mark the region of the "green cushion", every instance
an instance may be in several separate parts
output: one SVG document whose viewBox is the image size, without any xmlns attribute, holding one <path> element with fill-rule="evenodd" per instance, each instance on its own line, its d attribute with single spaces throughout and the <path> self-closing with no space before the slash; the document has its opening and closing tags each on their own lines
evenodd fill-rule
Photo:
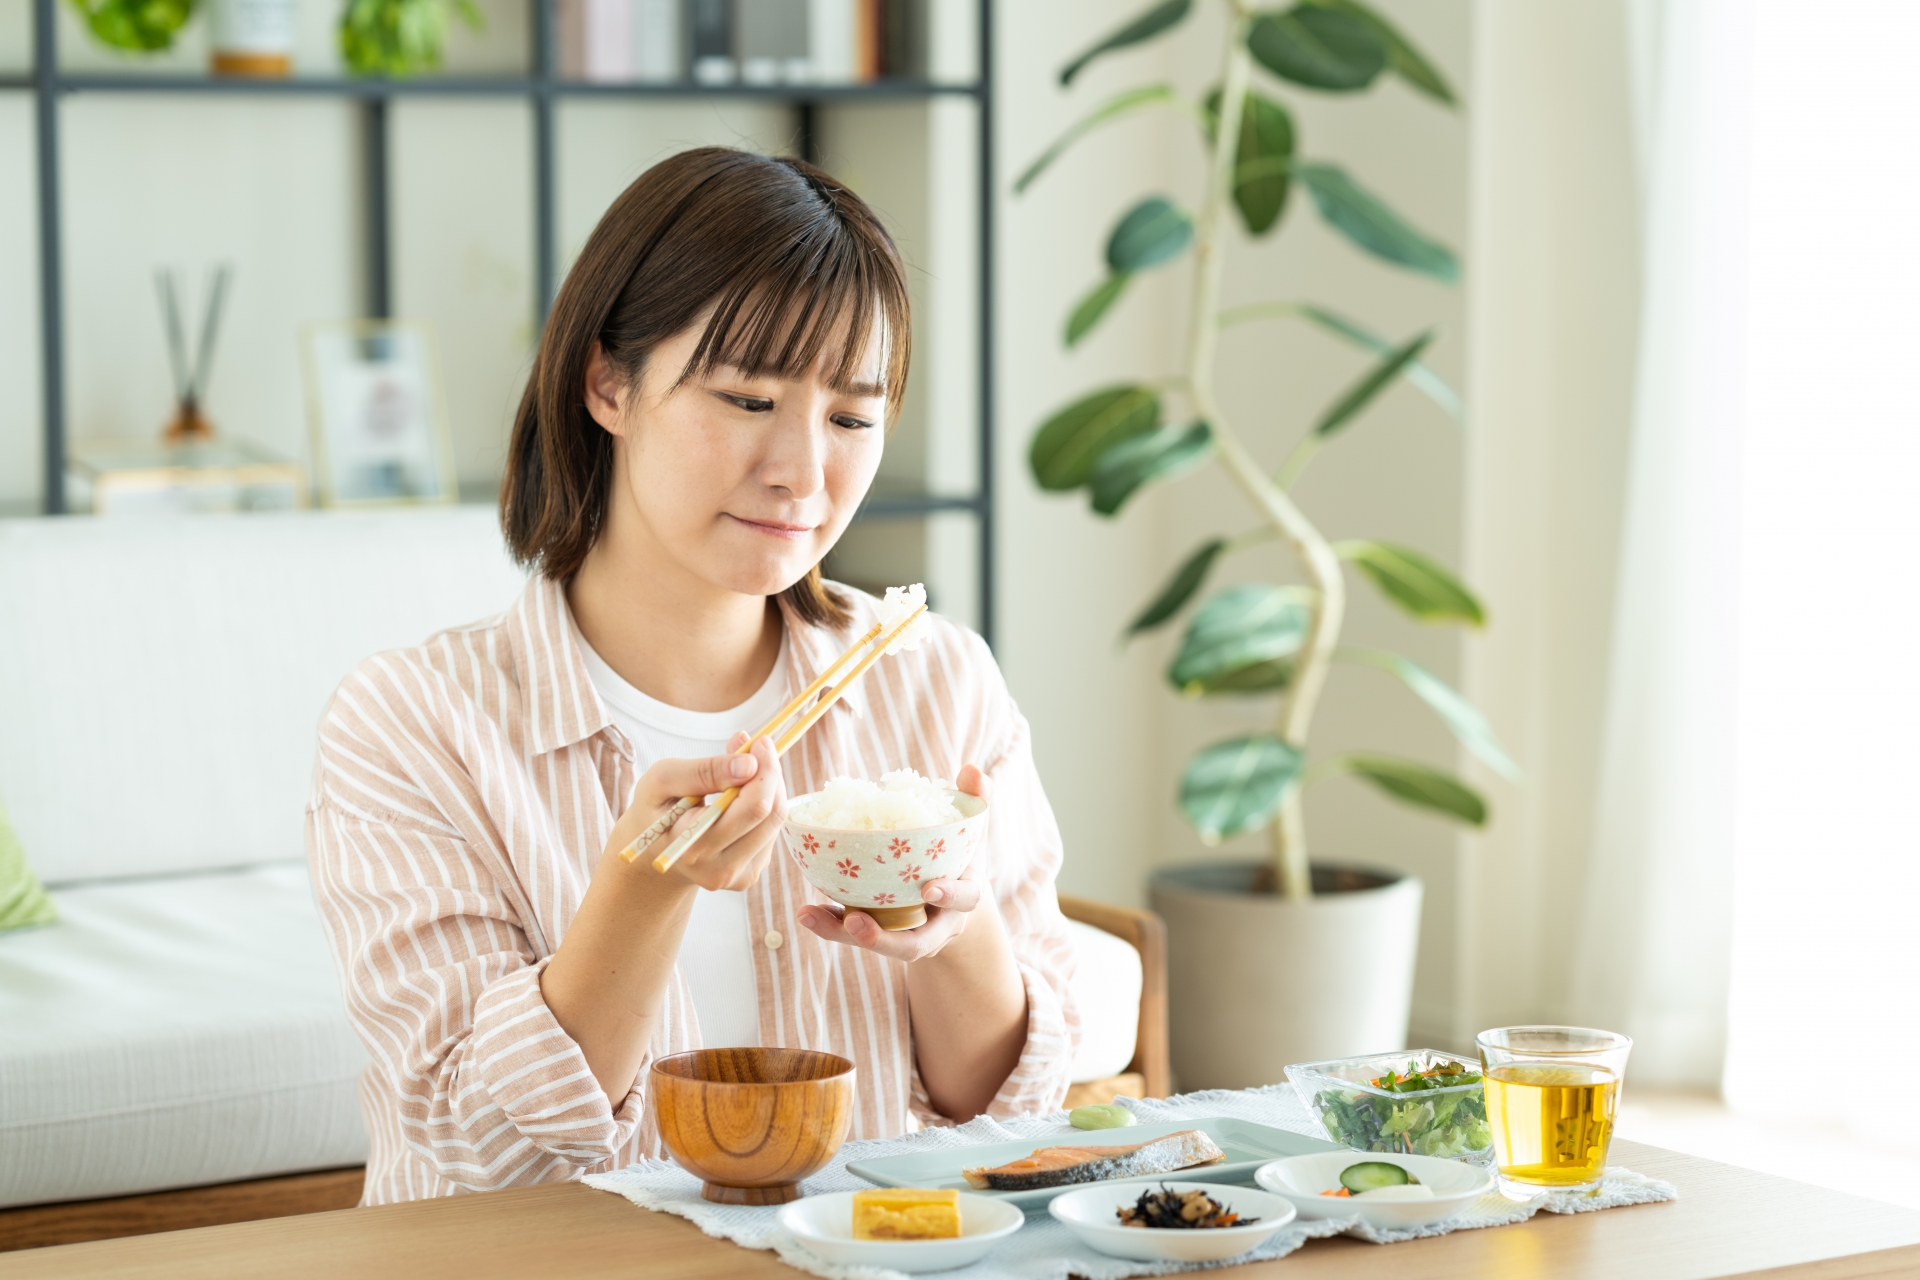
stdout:
<svg viewBox="0 0 1920 1280">
<path fill-rule="evenodd" d="M 0 931 L 55 922 L 57 916 L 52 901 L 26 862 L 25 854 L 9 823 L 4 807 L 0 805 Z"/>
</svg>

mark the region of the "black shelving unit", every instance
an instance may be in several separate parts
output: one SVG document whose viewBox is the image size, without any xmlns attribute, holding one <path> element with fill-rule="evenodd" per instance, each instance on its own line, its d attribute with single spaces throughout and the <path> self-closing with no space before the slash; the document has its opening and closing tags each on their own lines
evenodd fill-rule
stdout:
<svg viewBox="0 0 1920 1280">
<path fill-rule="evenodd" d="M 556 70 L 553 0 L 529 0 L 531 67 L 528 76 L 440 76 L 403 80 L 297 76 L 284 79 L 62 72 L 57 61 L 56 0 L 33 0 L 33 66 L 29 76 L 0 77 L 0 90 L 26 90 L 34 95 L 43 383 L 43 508 L 48 515 L 63 514 L 67 460 L 59 116 L 62 99 L 73 94 L 183 94 L 262 98 L 317 97 L 358 101 L 362 110 L 366 245 L 364 289 L 368 316 L 382 319 L 391 313 L 391 212 L 388 164 L 391 101 L 400 98 L 516 98 L 529 102 L 533 118 L 534 280 L 535 331 L 542 326 L 556 287 L 555 114 L 560 99 L 726 98 L 784 102 L 795 108 L 798 149 L 807 160 L 817 160 L 816 110 L 822 105 L 960 96 L 977 103 L 978 221 L 978 485 L 973 495 L 874 493 L 862 507 L 860 519 L 911 519 L 943 512 L 972 512 L 978 528 L 979 628 L 990 644 L 994 638 L 993 353 L 993 0 L 978 0 L 978 79 L 969 85 L 897 80 L 838 85 L 603 84 L 564 80 Z"/>
</svg>

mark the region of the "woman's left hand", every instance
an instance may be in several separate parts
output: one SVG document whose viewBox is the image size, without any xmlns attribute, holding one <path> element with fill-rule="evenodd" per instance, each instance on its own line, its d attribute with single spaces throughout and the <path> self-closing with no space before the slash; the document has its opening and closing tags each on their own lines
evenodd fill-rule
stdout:
<svg viewBox="0 0 1920 1280">
<path fill-rule="evenodd" d="M 795 912 L 798 922 L 823 940 L 864 948 L 886 957 L 909 963 L 935 956 L 965 930 L 972 914 L 985 898 L 986 882 L 975 875 L 980 864 L 977 856 L 959 876 L 925 880 L 921 886 L 922 896 L 928 907 L 928 923 L 912 929 L 889 932 L 881 928 L 869 915 L 827 903 L 810 903 Z M 978 767 L 968 764 L 961 769 L 956 786 L 961 791 L 990 801 L 991 782 Z"/>
</svg>

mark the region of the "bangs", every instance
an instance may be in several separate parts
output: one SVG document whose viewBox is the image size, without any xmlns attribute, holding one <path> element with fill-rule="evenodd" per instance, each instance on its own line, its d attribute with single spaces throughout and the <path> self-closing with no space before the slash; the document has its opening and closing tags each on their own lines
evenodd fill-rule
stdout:
<svg viewBox="0 0 1920 1280">
<path fill-rule="evenodd" d="M 895 420 L 902 402 L 910 356 L 910 312 L 905 282 L 892 259 L 867 252 L 831 207 L 825 207 L 787 242 L 749 260 L 720 293 L 699 343 L 676 385 L 728 366 L 749 376 L 804 380 L 824 372 L 826 385 L 843 394 L 885 396 L 887 421 Z M 870 343 L 883 344 L 879 384 L 859 381 Z"/>
</svg>

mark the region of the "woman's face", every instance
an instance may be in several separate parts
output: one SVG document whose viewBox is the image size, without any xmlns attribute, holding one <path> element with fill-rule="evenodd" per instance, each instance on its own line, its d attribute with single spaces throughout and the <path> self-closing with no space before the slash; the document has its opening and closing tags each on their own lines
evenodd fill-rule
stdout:
<svg viewBox="0 0 1920 1280">
<path fill-rule="evenodd" d="M 687 330 L 654 349 L 635 388 L 623 385 L 597 350 L 588 372 L 588 406 L 594 417 L 616 437 L 615 505 L 629 510 L 609 512 L 609 534 L 636 516 L 646 538 L 689 574 L 725 590 L 753 596 L 772 596 L 798 581 L 835 543 L 873 481 L 883 451 L 885 418 L 883 342 L 869 341 L 849 391 L 834 391 L 825 381 L 839 353 L 830 342 L 821 368 L 807 378 L 751 377 L 725 366 L 674 387 L 706 327 L 704 314 Z"/>
</svg>

